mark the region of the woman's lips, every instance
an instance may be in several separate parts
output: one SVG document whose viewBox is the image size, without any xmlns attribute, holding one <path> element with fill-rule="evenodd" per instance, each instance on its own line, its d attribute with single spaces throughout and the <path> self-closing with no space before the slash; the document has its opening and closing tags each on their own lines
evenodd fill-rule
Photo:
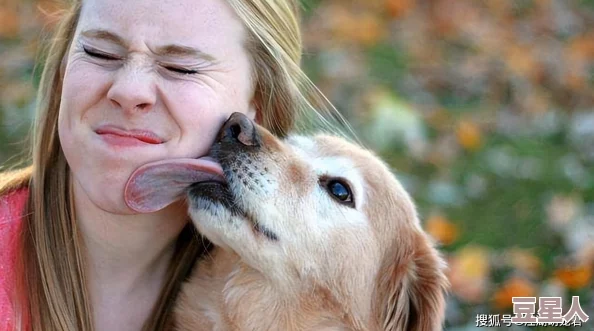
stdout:
<svg viewBox="0 0 594 331">
<path fill-rule="evenodd" d="M 140 129 L 127 130 L 113 126 L 103 126 L 96 129 L 95 132 L 99 135 L 106 141 L 111 144 L 127 146 L 142 144 L 160 144 L 164 142 L 164 140 L 156 134 L 147 130 L 138 130 Z"/>
</svg>

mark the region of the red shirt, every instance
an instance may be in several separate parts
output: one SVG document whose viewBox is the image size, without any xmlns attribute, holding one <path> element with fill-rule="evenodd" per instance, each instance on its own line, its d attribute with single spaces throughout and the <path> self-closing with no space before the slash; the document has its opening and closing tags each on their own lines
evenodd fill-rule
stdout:
<svg viewBox="0 0 594 331">
<path fill-rule="evenodd" d="M 21 189 L 0 197 L 0 331 L 14 330 L 14 314 L 10 291 L 14 288 L 14 268 L 16 260 L 17 246 L 17 242 L 22 221 L 22 213 L 24 209 L 28 194 L 28 189 Z"/>
</svg>

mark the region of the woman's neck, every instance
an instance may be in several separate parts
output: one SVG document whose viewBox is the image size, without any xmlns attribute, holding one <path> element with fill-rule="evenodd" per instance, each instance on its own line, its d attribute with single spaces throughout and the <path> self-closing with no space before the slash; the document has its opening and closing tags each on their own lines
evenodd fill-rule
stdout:
<svg viewBox="0 0 594 331">
<path fill-rule="evenodd" d="M 109 329 L 112 323 L 121 325 L 145 320 L 157 299 L 163 284 L 168 265 L 174 252 L 175 240 L 187 222 L 184 205 L 178 203 L 156 213 L 140 215 L 122 215 L 109 213 L 99 208 L 90 201 L 84 192 L 75 182 L 74 187 L 74 201 L 77 223 L 82 234 L 87 254 L 87 278 L 96 324 L 101 322 L 101 329 Z M 130 330 L 136 329 L 135 325 Z"/>
</svg>

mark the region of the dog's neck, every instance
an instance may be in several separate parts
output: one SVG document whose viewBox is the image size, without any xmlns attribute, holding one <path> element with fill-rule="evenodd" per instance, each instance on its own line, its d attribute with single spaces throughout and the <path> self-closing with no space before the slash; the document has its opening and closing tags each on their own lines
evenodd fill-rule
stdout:
<svg viewBox="0 0 594 331">
<path fill-rule="evenodd" d="M 266 276 L 242 262 L 240 257 L 234 253 L 216 249 L 198 265 L 192 284 L 186 285 L 179 301 L 177 321 L 191 325 L 188 320 L 191 316 L 184 316 L 184 311 L 200 311 L 204 313 L 199 324 L 204 325 L 204 320 L 209 319 L 213 321 L 211 325 L 199 330 L 320 330 L 364 330 L 362 321 L 352 320 L 357 314 L 344 306 L 344 302 L 339 302 L 330 291 L 321 287 L 303 288 L 299 291 L 290 293 L 278 288 Z"/>
</svg>

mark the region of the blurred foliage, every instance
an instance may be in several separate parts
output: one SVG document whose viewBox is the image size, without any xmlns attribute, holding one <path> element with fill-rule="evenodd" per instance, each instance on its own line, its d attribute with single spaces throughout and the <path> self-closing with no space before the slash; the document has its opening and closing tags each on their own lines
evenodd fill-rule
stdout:
<svg viewBox="0 0 594 331">
<path fill-rule="evenodd" d="M 304 38 L 306 45 L 303 64 L 310 77 L 349 120 L 367 146 L 377 151 L 391 166 L 417 202 L 425 229 L 435 237 L 449 262 L 452 290 L 448 303 L 447 330 L 475 330 L 476 315 L 511 313 L 511 296 L 562 296 L 566 312 L 572 295 L 579 295 L 582 309 L 592 318 L 587 325 L 592 330 L 594 303 L 592 273 L 594 266 L 594 59 L 594 0 L 529 0 L 508 1 L 438 0 L 304 0 Z M 39 77 L 40 36 L 52 27 L 57 7 L 53 1 L 7 1 L 0 8 L 0 159 L 4 162 L 23 151 L 23 141 L 33 115 L 35 90 Z"/>
<path fill-rule="evenodd" d="M 417 201 L 425 228 L 439 241 L 450 265 L 449 276 L 453 286 L 448 309 L 447 330 L 474 330 L 477 314 L 512 313 L 512 296 L 560 296 L 564 298 L 564 311 L 568 310 L 571 295 L 580 295 L 582 308 L 592 317 L 594 311 L 592 272 L 594 265 L 594 24 L 594 1 L 562 1 L 382 0 L 352 1 L 306 1 L 305 34 L 307 49 L 304 64 L 311 77 L 343 114 L 347 116 L 367 145 L 384 157 Z"/>
</svg>

